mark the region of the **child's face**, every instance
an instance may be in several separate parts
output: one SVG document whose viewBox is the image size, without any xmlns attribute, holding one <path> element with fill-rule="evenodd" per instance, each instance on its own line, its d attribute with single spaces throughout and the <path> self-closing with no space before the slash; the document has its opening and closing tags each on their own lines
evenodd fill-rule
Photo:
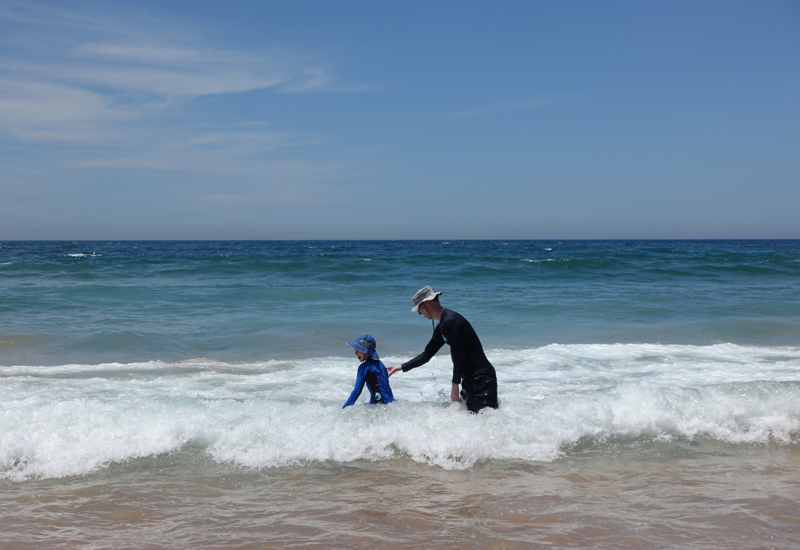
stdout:
<svg viewBox="0 0 800 550">
<path fill-rule="evenodd" d="M 359 361 L 362 362 L 366 361 L 369 356 L 368 354 L 359 350 L 355 350 L 355 354 Z"/>
</svg>

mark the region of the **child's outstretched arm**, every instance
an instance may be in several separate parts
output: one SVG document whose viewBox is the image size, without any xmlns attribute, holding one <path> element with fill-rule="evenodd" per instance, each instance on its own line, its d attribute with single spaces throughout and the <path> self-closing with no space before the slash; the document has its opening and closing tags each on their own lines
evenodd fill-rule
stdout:
<svg viewBox="0 0 800 550">
<path fill-rule="evenodd" d="M 357 373 L 357 377 L 354 388 L 350 395 L 348 399 L 342 407 L 345 408 L 354 404 L 357 400 L 361 393 L 366 380 L 366 369 L 363 364 L 359 366 Z"/>
</svg>

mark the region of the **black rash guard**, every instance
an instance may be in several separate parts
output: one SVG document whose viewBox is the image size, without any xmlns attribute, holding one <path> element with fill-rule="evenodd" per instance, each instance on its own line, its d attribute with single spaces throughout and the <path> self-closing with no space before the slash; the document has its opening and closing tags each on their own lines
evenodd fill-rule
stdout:
<svg viewBox="0 0 800 550">
<path fill-rule="evenodd" d="M 452 384 L 461 384 L 468 396 L 467 403 L 470 410 L 474 412 L 473 407 L 479 409 L 486 406 L 497 408 L 497 384 L 495 370 L 486 357 L 478 336 L 468 321 L 461 315 L 444 307 L 439 324 L 435 328 L 431 339 L 421 354 L 402 365 L 402 370 L 406 372 L 427 363 L 441 348 L 445 343 L 449 345 L 453 364 Z"/>
</svg>

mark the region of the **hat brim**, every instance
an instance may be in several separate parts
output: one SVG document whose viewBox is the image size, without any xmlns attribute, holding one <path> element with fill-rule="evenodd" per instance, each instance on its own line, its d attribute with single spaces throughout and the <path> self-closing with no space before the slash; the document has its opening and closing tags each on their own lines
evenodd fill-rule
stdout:
<svg viewBox="0 0 800 550">
<path fill-rule="evenodd" d="M 366 353 L 376 361 L 380 360 L 378 354 L 376 350 L 372 350 L 361 344 L 357 341 L 350 341 L 346 344 L 361 352 Z"/>
<path fill-rule="evenodd" d="M 421 305 L 426 302 L 434 299 L 443 293 L 440 291 L 433 293 L 433 296 L 431 296 L 423 300 L 418 304 L 414 306 L 411 310 L 411 312 L 417 312 L 420 305 Z"/>
</svg>

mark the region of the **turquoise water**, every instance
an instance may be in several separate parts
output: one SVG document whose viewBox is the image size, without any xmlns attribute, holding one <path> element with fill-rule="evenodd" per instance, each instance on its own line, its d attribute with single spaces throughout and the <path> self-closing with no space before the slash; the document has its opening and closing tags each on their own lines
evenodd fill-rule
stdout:
<svg viewBox="0 0 800 550">
<path fill-rule="evenodd" d="M 324 356 L 342 353 L 341 343 L 364 331 L 374 334 L 383 350 L 393 353 L 416 352 L 427 338 L 427 325 L 410 312 L 410 296 L 426 283 L 444 291 L 443 303 L 470 318 L 487 348 L 529 348 L 555 343 L 620 343 L 796 345 L 800 339 L 800 241 L 400 241 L 66 242 L 0 242 L 0 365 L 49 365 L 163 360 L 174 361 L 202 357 L 243 361 Z"/>
</svg>

